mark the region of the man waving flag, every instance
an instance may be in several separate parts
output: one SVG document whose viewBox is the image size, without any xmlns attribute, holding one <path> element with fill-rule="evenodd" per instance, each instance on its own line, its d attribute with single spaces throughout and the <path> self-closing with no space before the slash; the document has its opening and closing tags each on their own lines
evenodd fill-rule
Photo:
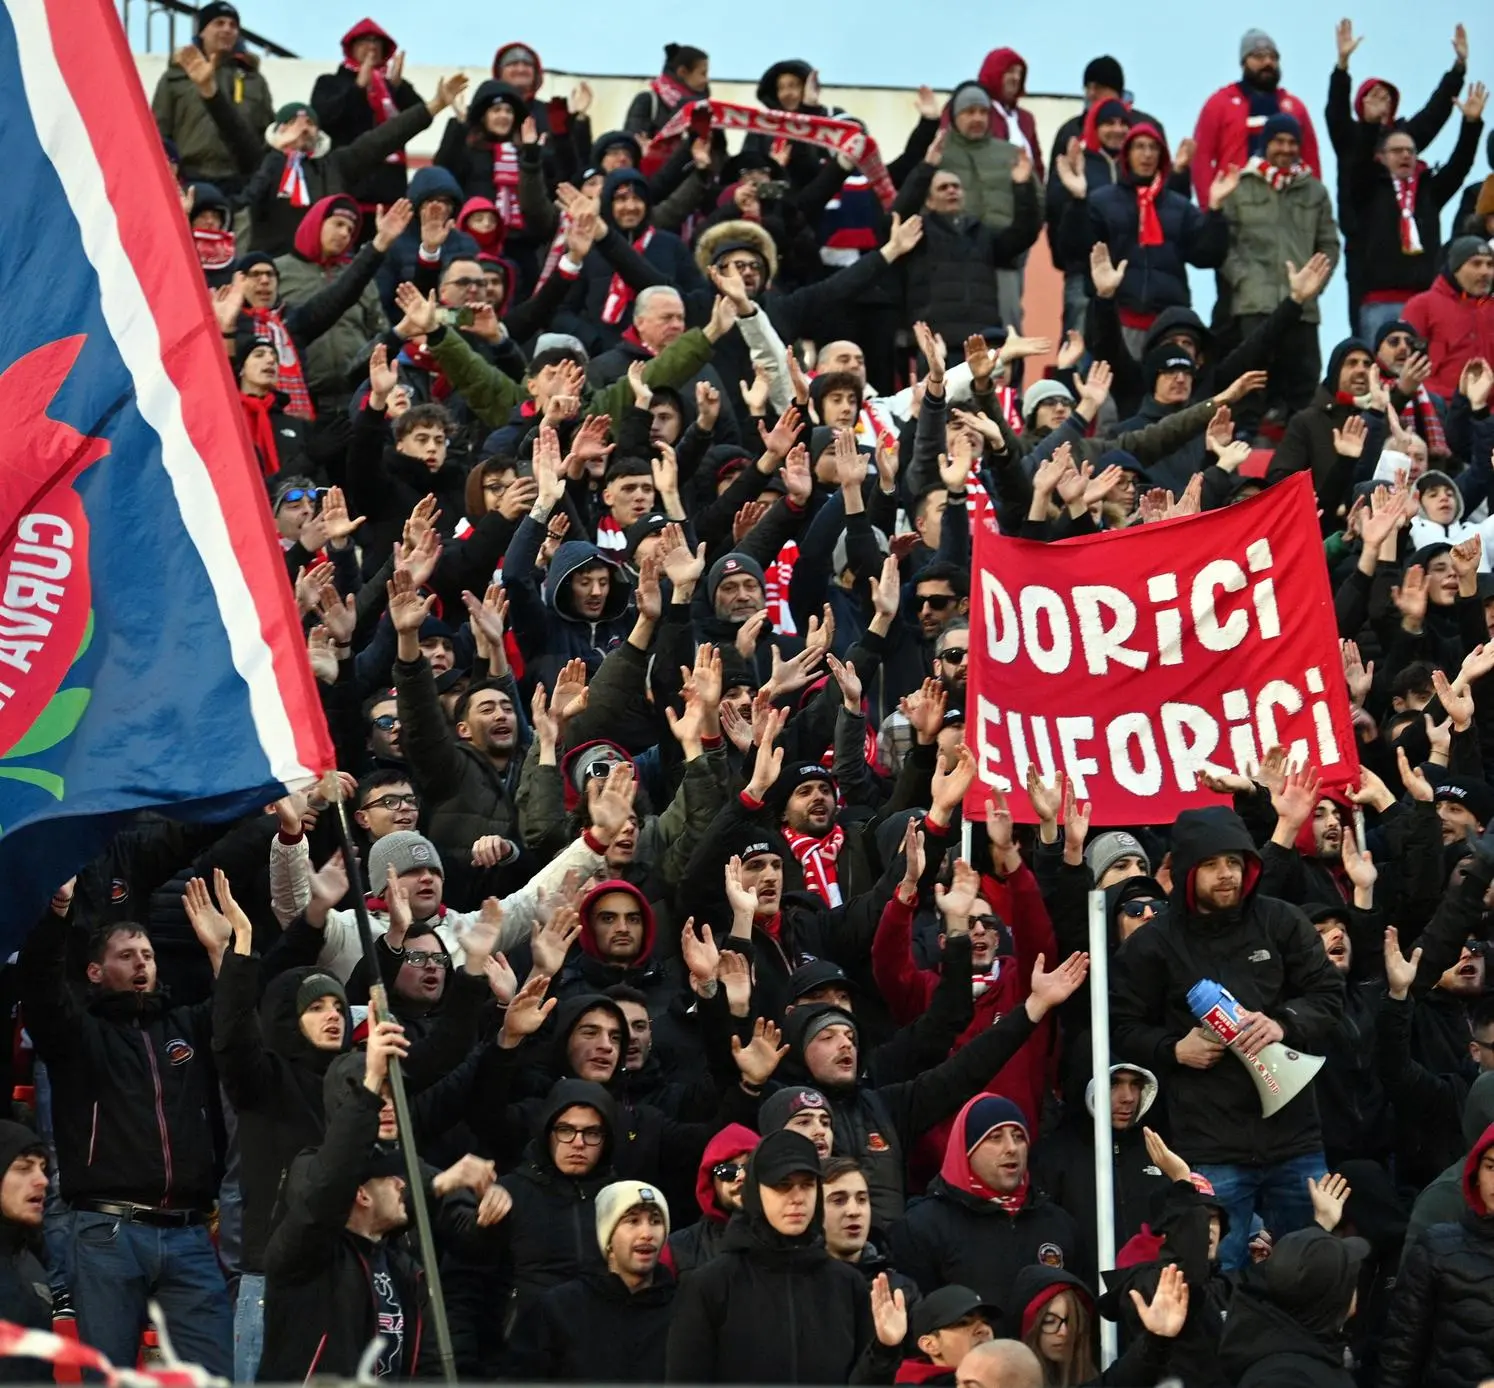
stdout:
<svg viewBox="0 0 1494 1388">
<path fill-rule="evenodd" d="M 0 97 L 10 186 L 23 193 L 0 206 L 0 393 L 7 421 L 0 447 L 0 876 L 7 888 L 0 916 L 0 953 L 13 948 L 54 889 L 99 852 L 132 812 L 153 808 L 180 818 L 229 819 L 312 779 L 334 759 L 263 489 L 232 389 L 225 353 L 157 134 L 111 0 L 0 0 Z"/>
</svg>

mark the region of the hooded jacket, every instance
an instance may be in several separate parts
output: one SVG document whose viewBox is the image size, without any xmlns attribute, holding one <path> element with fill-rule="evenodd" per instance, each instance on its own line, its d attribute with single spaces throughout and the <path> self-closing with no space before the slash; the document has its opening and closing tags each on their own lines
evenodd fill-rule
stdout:
<svg viewBox="0 0 1494 1388">
<path fill-rule="evenodd" d="M 577 950 L 573 951 L 554 986 L 555 995 L 563 997 L 576 992 L 599 993 L 614 985 L 625 984 L 646 993 L 651 1015 L 663 1012 L 678 993 L 680 985 L 663 960 L 655 957 L 657 922 L 653 908 L 644 892 L 631 882 L 616 877 L 598 883 L 587 891 L 579 906 L 582 925 Z M 603 895 L 615 892 L 624 893 L 636 901 L 643 919 L 643 937 L 638 953 L 629 964 L 618 964 L 604 959 L 597 946 L 591 926 L 591 911 Z"/>
<path fill-rule="evenodd" d="M 1035 1179 L 1049 1197 L 1072 1216 L 1084 1240 L 1084 1266 L 1093 1268 L 1097 1261 L 1095 1174 L 1093 1120 L 1096 1084 L 1092 1078 L 1086 1085 L 1084 1111 L 1070 1113 L 1050 1137 L 1042 1138 L 1035 1147 L 1033 1165 Z M 1111 1065 L 1111 1075 L 1128 1070 L 1141 1075 L 1142 1094 L 1136 1115 L 1127 1128 L 1112 1131 L 1115 1246 L 1123 1246 L 1150 1217 L 1155 1200 L 1168 1183 L 1147 1152 L 1143 1125 L 1158 1096 L 1158 1082 L 1152 1073 L 1139 1066 Z"/>
<path fill-rule="evenodd" d="M 543 642 L 532 652 L 525 650 L 526 660 L 546 653 L 564 660 L 580 655 L 592 670 L 613 646 L 626 639 L 634 621 L 630 611 L 631 591 L 613 557 L 586 540 L 567 540 L 560 545 L 545 577 L 541 593 L 547 616 L 537 631 L 543 632 Z M 604 607 L 594 620 L 576 613 L 569 580 L 573 574 L 595 563 L 607 565 L 613 576 Z"/>
<path fill-rule="evenodd" d="M 329 414 L 339 409 L 353 393 L 350 375 L 369 341 L 383 335 L 389 329 L 374 282 L 366 283 L 355 305 L 348 309 L 300 355 L 310 393 Z M 289 306 L 304 303 L 335 280 L 358 247 L 359 231 L 355 231 L 347 256 L 331 260 L 323 255 L 320 240 L 322 225 L 333 209 L 340 205 L 355 214 L 358 227 L 364 226 L 364 214 L 350 194 L 329 194 L 309 208 L 295 232 L 293 251 L 276 259 L 281 299 Z"/>
<path fill-rule="evenodd" d="M 998 48 L 988 52 L 982 62 L 977 79 L 992 101 L 990 130 L 993 137 L 1016 145 L 1025 141 L 1030 151 L 1037 183 L 1041 184 L 1046 175 L 1035 120 L 1032 112 L 1018 105 L 1027 92 L 1026 76 L 1029 69 L 1025 59 L 1012 48 Z M 1015 65 L 1021 65 L 1024 71 L 1017 98 L 1010 108 L 1016 115 L 1017 131 L 1012 131 L 1003 112 L 1002 84 L 1006 72 Z"/>
<path fill-rule="evenodd" d="M 1344 985 L 1323 951 L 1314 928 L 1298 908 L 1259 894 L 1260 858 L 1246 826 L 1231 809 L 1211 808 L 1181 813 L 1173 826 L 1173 889 L 1166 912 L 1128 939 L 1115 958 L 1111 995 L 1112 1053 L 1116 1060 L 1137 1062 L 1158 1076 L 1167 1100 L 1172 1141 L 1195 1164 L 1270 1164 L 1319 1150 L 1322 1141 L 1310 1086 L 1269 1119 L 1261 1118 L 1260 1100 L 1247 1067 L 1231 1056 L 1205 1071 L 1182 1066 L 1175 1057 L 1175 1045 L 1197 1025 L 1186 995 L 1200 979 L 1213 979 L 1231 992 L 1244 1008 L 1267 1013 L 1283 1027 L 1288 1048 L 1318 1053 L 1342 1017 Z M 1194 896 L 1195 871 L 1202 860 L 1229 852 L 1245 862 L 1240 905 L 1222 913 L 1200 914 Z"/>
<path fill-rule="evenodd" d="M 325 972 L 313 967 L 293 968 L 272 978 L 260 999 L 261 961 L 230 950 L 224 957 L 214 991 L 212 1052 L 221 1081 L 237 1116 L 244 1214 L 242 1265 L 247 1272 L 262 1272 L 276 1202 L 295 1154 L 319 1144 L 324 1134 L 323 1087 L 328 1066 L 349 1046 L 352 1028 L 345 1007 L 343 1041 L 338 1051 L 318 1049 L 303 1033 L 296 1005 L 300 986 L 308 977 Z"/>
<path fill-rule="evenodd" d="M 377 278 L 382 305 L 391 322 L 397 322 L 401 316 L 394 302 L 395 291 L 400 283 L 414 281 L 421 242 L 420 217 L 422 205 L 433 198 L 442 198 L 449 202 L 454 217 L 466 200 L 461 186 L 447 169 L 433 164 L 418 170 L 410 179 L 407 195 L 415 211 L 411 222 L 390 247 Z M 440 263 L 442 267 L 454 259 L 476 258 L 481 248 L 469 233 L 453 228 L 441 248 Z M 491 184 L 481 194 L 492 196 Z"/>
<path fill-rule="evenodd" d="M 1117 182 L 1093 191 L 1084 204 L 1072 203 L 1061 230 L 1065 256 L 1076 257 L 1083 241 L 1106 243 L 1113 263 L 1128 262 L 1126 272 L 1115 298 L 1120 310 L 1153 317 L 1168 306 L 1191 304 L 1187 266 L 1215 269 L 1223 265 L 1229 246 L 1229 227 L 1223 213 L 1200 208 L 1166 186 L 1172 163 L 1157 128 L 1139 124 L 1131 127 L 1120 155 L 1121 174 Z M 1161 182 L 1154 204 L 1164 240 L 1158 245 L 1140 245 L 1140 214 L 1135 177 L 1127 169 L 1130 143 L 1145 134 L 1162 145 L 1158 171 Z"/>
<path fill-rule="evenodd" d="M 1023 1266 L 1035 1263 L 1086 1273 L 1079 1229 L 1072 1217 L 1029 1182 L 1021 1206 L 1012 1214 L 982 1189 L 971 1169 L 967 1145 L 967 1115 L 989 1096 L 979 1093 L 963 1105 L 953 1123 L 939 1176 L 930 1183 L 926 1196 L 911 1203 L 904 1218 L 889 1230 L 893 1263 L 925 1290 L 955 1284 L 969 1287 L 1009 1316 L 1017 1309 L 1012 1293 L 1014 1280 Z"/>
<path fill-rule="evenodd" d="M 1494 1375 L 1494 1301 L 1489 1292 L 1494 1283 L 1494 1211 L 1486 1206 L 1479 1193 L 1478 1172 L 1486 1154 L 1494 1145 L 1494 1128 L 1491 1124 L 1471 1147 L 1463 1166 L 1462 1186 L 1465 1208 L 1458 1222 L 1433 1225 L 1411 1246 L 1403 1261 L 1381 1348 L 1381 1385 L 1385 1388 L 1448 1388 L 1475 1384 Z"/>
<path fill-rule="evenodd" d="M 649 1285 L 633 1291 L 613 1273 L 588 1271 L 545 1292 L 534 1304 L 530 1315 L 516 1322 L 506 1365 L 507 1375 L 517 1380 L 533 1382 L 621 1383 L 628 1382 L 659 1384 L 664 1378 L 667 1340 L 674 1309 L 677 1282 L 667 1267 L 656 1265 Z"/>
<path fill-rule="evenodd" d="M 471 96 L 465 120 L 453 116 L 445 126 L 434 164 L 450 173 L 462 190 L 462 201 L 472 197 L 493 197 L 495 192 L 494 165 L 496 152 L 501 144 L 511 146 L 517 162 L 521 126 L 526 117 L 534 113 L 534 109 L 519 91 L 506 82 L 493 79 L 481 82 Z M 509 134 L 498 141 L 486 131 L 484 123 L 488 110 L 500 103 L 506 103 L 515 114 Z M 515 235 L 522 237 L 522 229 L 515 228 Z"/>
<path fill-rule="evenodd" d="M 691 1384 L 728 1383 L 836 1384 L 891 1380 L 899 1352 L 876 1341 L 865 1283 L 853 1265 L 832 1260 L 823 1246 L 823 1191 L 816 1173 L 816 1200 L 813 1218 L 805 1232 L 791 1237 L 775 1230 L 764 1213 L 760 1186 L 778 1169 L 817 1172 L 818 1162 L 808 1138 L 786 1129 L 766 1136 L 752 1156 L 743 1188 L 743 1211 L 729 1223 L 720 1254 L 682 1283 L 669 1333 L 665 1381 Z"/>
<path fill-rule="evenodd" d="M 316 78 L 309 103 L 316 110 L 321 129 L 330 137 L 334 149 L 347 146 L 382 123 L 375 111 L 373 89 L 358 86 L 358 69 L 345 65 Z M 349 190 L 364 207 L 387 206 L 406 194 L 407 170 L 404 158 L 391 158 L 378 165 Z M 369 17 L 354 24 L 342 37 L 341 46 L 346 59 L 351 61 L 353 44 L 361 38 L 377 38 L 384 47 L 378 67 L 384 69 L 398 48 L 397 40 Z M 388 86 L 389 97 L 397 112 L 403 112 L 424 101 L 408 79 Z"/>
<path fill-rule="evenodd" d="M 1405 1234 L 1405 1248 L 1408 1253 L 1420 1235 L 1433 1225 L 1459 1220 L 1466 1206 L 1462 1188 L 1466 1155 L 1460 1157 L 1422 1191 L 1415 1201 Z M 1486 1072 L 1473 1082 L 1465 1101 L 1463 1119 L 1465 1142 L 1470 1150 L 1478 1143 L 1485 1130 L 1494 1123 L 1494 1072 Z"/>
<path fill-rule="evenodd" d="M 1435 369 L 1424 385 L 1428 391 L 1450 400 L 1458 393 L 1458 384 L 1463 367 L 1474 357 L 1494 360 L 1494 294 L 1476 296 L 1465 293 L 1445 271 L 1427 289 L 1410 300 L 1400 316 L 1428 342 L 1427 353 Z"/>
<path fill-rule="evenodd" d="M 1415 483 L 1418 494 L 1435 480 L 1451 488 L 1455 499 L 1455 509 L 1452 521 L 1445 525 L 1430 520 L 1423 509 L 1414 517 L 1409 525 L 1410 547 L 1416 551 L 1427 545 L 1441 542 L 1456 545 L 1476 535 L 1480 536 L 1483 546 L 1480 562 L 1480 571 L 1489 571 L 1489 548 L 1494 539 L 1494 525 L 1488 521 L 1474 522 L 1467 519 L 1463 492 L 1446 472 L 1433 468 L 1422 474 Z M 1382 459 L 1382 468 L 1388 464 L 1389 459 Z"/>
<path fill-rule="evenodd" d="M 1338 385 L 1343 364 L 1352 351 L 1359 350 L 1375 356 L 1369 345 L 1355 336 L 1336 343 L 1329 357 L 1325 375 L 1310 405 L 1293 416 L 1267 470 L 1268 487 L 1296 472 L 1310 470 L 1326 534 L 1340 527 L 1339 507 L 1348 505 L 1352 482 L 1357 470 L 1372 471 L 1385 438 L 1371 416 L 1366 416 L 1371 431 L 1362 456 L 1358 460 L 1339 455 L 1333 445 L 1333 432 L 1359 411 L 1356 404 L 1338 399 Z"/>
<path fill-rule="evenodd" d="M 47 1271 L 41 1260 L 42 1240 L 40 1224 L 34 1228 L 0 1218 L 0 1319 L 28 1329 L 50 1333 L 53 1328 L 52 1296 Z M 21 1156 L 34 1151 L 46 1157 L 46 1146 L 33 1131 L 19 1123 L 0 1120 L 0 1176 Z M 29 1383 L 48 1382 L 52 1376 L 51 1363 L 24 1356 L 9 1356 L 0 1361 L 0 1382 Z"/>
<path fill-rule="evenodd" d="M 754 1151 L 760 1140 L 757 1133 L 740 1124 L 730 1124 L 717 1133 L 706 1146 L 701 1158 L 696 1185 L 696 1201 L 702 1216 L 697 1222 L 671 1233 L 668 1246 L 669 1257 L 677 1277 L 682 1278 L 709 1262 L 722 1250 L 730 1216 L 716 1202 L 711 1169 L 728 1158 Z"/>
</svg>

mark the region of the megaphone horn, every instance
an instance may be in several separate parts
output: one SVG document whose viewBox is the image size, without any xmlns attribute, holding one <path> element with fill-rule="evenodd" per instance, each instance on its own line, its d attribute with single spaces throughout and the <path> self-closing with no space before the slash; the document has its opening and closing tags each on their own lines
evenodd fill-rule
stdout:
<svg viewBox="0 0 1494 1388">
<path fill-rule="evenodd" d="M 1191 1010 L 1202 1025 L 1209 1028 L 1247 1070 L 1260 1095 L 1263 1117 L 1273 1116 L 1304 1090 L 1324 1064 L 1324 1058 L 1295 1051 L 1280 1043 L 1267 1043 L 1252 1058 L 1239 1048 L 1238 1040 L 1244 1028 L 1241 1020 L 1244 1009 L 1235 997 L 1214 980 L 1204 979 L 1189 990 L 1188 999 Z"/>
</svg>

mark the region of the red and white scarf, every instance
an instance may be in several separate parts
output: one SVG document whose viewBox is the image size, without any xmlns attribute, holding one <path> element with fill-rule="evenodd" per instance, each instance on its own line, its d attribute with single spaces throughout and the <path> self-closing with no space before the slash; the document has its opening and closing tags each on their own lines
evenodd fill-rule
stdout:
<svg viewBox="0 0 1494 1388">
<path fill-rule="evenodd" d="M 802 870 L 807 888 L 832 908 L 842 905 L 842 896 L 838 882 L 837 860 L 845 839 L 844 829 L 837 824 L 826 836 L 818 837 L 797 832 L 784 825 L 782 832 Z"/>
<path fill-rule="evenodd" d="M 649 86 L 659 100 L 665 110 L 672 113 L 679 107 L 696 96 L 693 92 L 669 73 L 662 73 L 650 81 Z"/>
<path fill-rule="evenodd" d="M 792 613 L 789 596 L 793 572 L 799 556 L 799 547 L 796 540 L 788 540 L 774 560 L 765 567 L 765 602 L 769 615 L 769 620 L 777 633 L 784 635 L 797 634 L 798 629 Z"/>
<path fill-rule="evenodd" d="M 494 199 L 503 226 L 508 230 L 523 231 L 524 223 L 518 196 L 518 188 L 520 177 L 518 151 L 512 142 L 504 141 L 492 147 Z"/>
<path fill-rule="evenodd" d="M 293 207 L 304 208 L 311 204 L 304 168 L 305 154 L 300 151 L 286 152 L 284 166 L 278 190 L 279 197 L 288 199 Z"/>
<path fill-rule="evenodd" d="M 1280 192 L 1297 179 L 1309 173 L 1308 167 L 1299 160 L 1286 169 L 1282 169 L 1259 156 L 1255 156 L 1247 162 L 1246 168 L 1267 182 L 1275 191 Z"/>
<path fill-rule="evenodd" d="M 376 128 L 398 114 L 398 108 L 392 96 L 392 91 L 387 79 L 385 65 L 378 65 L 371 68 L 369 84 L 366 90 L 366 95 Z M 406 164 L 406 156 L 403 147 L 386 157 L 385 162 L 401 165 Z M 361 63 L 351 58 L 345 59 L 344 68 L 358 74 L 361 70 Z"/>
<path fill-rule="evenodd" d="M 536 292 L 545 285 L 549 278 L 555 271 L 567 250 L 568 238 L 572 223 L 569 213 L 561 210 L 556 231 L 551 243 L 536 283 Z"/>
<path fill-rule="evenodd" d="M 1149 184 L 1139 184 L 1135 185 L 1139 216 L 1139 243 L 1141 247 L 1160 246 L 1165 240 L 1155 204 L 1165 185 L 1160 171 Z"/>
<path fill-rule="evenodd" d="M 1400 214 L 1400 249 L 1403 254 L 1414 255 L 1422 254 L 1424 249 L 1415 218 L 1415 206 L 1420 176 L 1424 165 L 1418 163 L 1409 178 L 1404 179 L 1392 177 L 1392 183 Z"/>
<path fill-rule="evenodd" d="M 221 270 L 231 265 L 236 256 L 236 237 L 232 231 L 196 228 L 191 231 L 199 263 L 204 270 Z"/>
<path fill-rule="evenodd" d="M 1451 453 L 1442 423 L 1430 394 L 1423 385 L 1418 388 L 1416 394 L 1400 413 L 1401 422 L 1408 432 L 1419 433 L 1426 443 L 1429 457 L 1443 459 L 1450 457 Z"/>
<path fill-rule="evenodd" d="M 256 396 L 240 391 L 240 402 L 252 445 L 264 477 L 271 477 L 280 471 L 280 464 L 277 439 L 270 419 L 274 406 L 274 395 Z"/>
<path fill-rule="evenodd" d="M 683 135 L 690 129 L 693 113 L 704 108 L 710 112 L 712 128 L 773 136 L 773 159 L 786 158 L 788 143 L 803 142 L 849 159 L 868 180 L 884 208 L 891 208 L 896 193 L 874 139 L 852 120 L 765 109 L 711 99 L 691 102 L 681 106 L 660 131 L 657 139 L 669 139 Z"/>
<path fill-rule="evenodd" d="M 295 343 L 283 324 L 279 310 L 274 308 L 246 308 L 244 311 L 254 323 L 255 335 L 269 338 L 275 347 L 278 369 L 278 389 L 288 396 L 290 402 L 285 411 L 288 415 L 311 420 L 317 417 Z"/>
<path fill-rule="evenodd" d="M 636 296 L 636 291 L 624 281 L 620 274 L 614 273 L 610 280 L 606 299 L 601 314 L 602 321 L 610 326 L 620 322 Z M 645 254 L 654 236 L 654 228 L 649 225 L 633 243 L 633 248 L 640 256 Z"/>
</svg>

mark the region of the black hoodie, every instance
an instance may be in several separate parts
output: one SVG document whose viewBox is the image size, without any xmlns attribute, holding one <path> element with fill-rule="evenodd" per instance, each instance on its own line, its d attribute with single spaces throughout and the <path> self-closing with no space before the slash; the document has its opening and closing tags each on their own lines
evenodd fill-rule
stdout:
<svg viewBox="0 0 1494 1388">
<path fill-rule="evenodd" d="M 28 1226 L 0 1218 L 0 1319 L 31 1330 L 52 1331 L 52 1302 L 46 1270 L 40 1260 L 42 1245 L 41 1226 Z M 46 1157 L 46 1146 L 31 1129 L 14 1122 L 0 1121 L 0 1177 L 18 1157 L 34 1152 Z M 0 1382 L 35 1383 L 52 1381 L 52 1364 L 37 1359 L 18 1356 L 0 1359 Z"/>
<path fill-rule="evenodd" d="M 339 1050 L 319 1050 L 303 1034 L 296 1005 L 299 987 L 308 976 L 325 972 L 315 968 L 294 968 L 272 978 L 257 1009 L 261 978 L 260 959 L 230 951 L 224 958 L 214 992 L 212 1049 L 221 1082 L 237 1115 L 244 1214 L 242 1269 L 251 1272 L 262 1272 L 274 1205 L 294 1155 L 321 1142 L 324 1133 L 323 1092 L 325 1074 L 334 1058 L 347 1049 L 352 1030 L 344 1009 L 344 1038 Z"/>
<path fill-rule="evenodd" d="M 823 1246 L 823 1197 L 813 1145 L 797 1131 L 781 1130 L 766 1136 L 751 1157 L 743 1189 L 743 1209 L 728 1225 L 721 1253 L 682 1282 L 668 1339 L 665 1381 L 691 1383 L 838 1384 L 892 1380 L 900 1349 L 881 1347 L 874 1334 L 868 1289 L 854 1266 L 831 1259 Z M 791 1236 L 778 1232 L 766 1218 L 760 1191 L 764 1182 L 775 1184 L 793 1172 L 815 1173 L 816 1199 L 813 1218 L 804 1233 Z"/>
<path fill-rule="evenodd" d="M 1270 1119 L 1261 1117 L 1261 1102 L 1246 1065 L 1227 1055 L 1207 1071 L 1188 1068 L 1178 1063 L 1174 1048 L 1197 1024 L 1186 994 L 1201 979 L 1212 979 L 1227 988 L 1245 1009 L 1264 1012 L 1283 1026 L 1287 1047 L 1320 1054 L 1343 1015 L 1343 982 L 1326 957 L 1313 927 L 1299 908 L 1259 894 L 1260 858 L 1245 824 L 1232 810 L 1218 807 L 1181 813 L 1173 827 L 1173 889 L 1166 913 L 1129 938 L 1114 959 L 1111 996 L 1112 1059 L 1139 1063 L 1157 1076 L 1166 1099 L 1174 1145 L 1196 1166 L 1211 1163 L 1265 1165 L 1321 1150 L 1322 1140 L 1311 1085 Z M 1227 912 L 1201 914 L 1194 906 L 1194 873 L 1201 861 L 1227 852 L 1242 856 L 1245 868 L 1240 905 Z"/>
</svg>

